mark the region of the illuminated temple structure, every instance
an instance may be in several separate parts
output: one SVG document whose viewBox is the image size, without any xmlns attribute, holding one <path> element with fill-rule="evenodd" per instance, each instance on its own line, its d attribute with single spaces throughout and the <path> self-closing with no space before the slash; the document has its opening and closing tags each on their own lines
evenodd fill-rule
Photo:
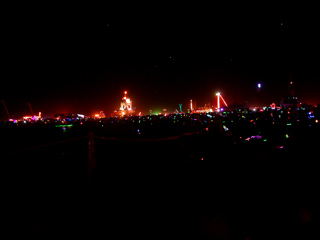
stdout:
<svg viewBox="0 0 320 240">
<path fill-rule="evenodd" d="M 127 116 L 134 115 L 135 111 L 133 108 L 132 104 L 132 100 L 127 96 L 127 91 L 124 92 L 124 97 L 123 97 L 121 102 L 120 105 L 120 110 L 118 110 L 118 115 L 123 116 Z"/>
</svg>

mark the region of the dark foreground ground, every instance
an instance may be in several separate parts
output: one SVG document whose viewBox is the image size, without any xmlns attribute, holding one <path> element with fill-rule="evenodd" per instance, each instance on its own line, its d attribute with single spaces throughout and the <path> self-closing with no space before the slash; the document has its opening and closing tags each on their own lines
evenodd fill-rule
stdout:
<svg viewBox="0 0 320 240">
<path fill-rule="evenodd" d="M 4 189 L 2 193 L 4 214 L 6 222 L 5 227 L 12 237 L 21 236 L 47 238 L 77 237 L 119 239 L 136 237 L 142 239 L 317 239 L 319 235 L 319 189 L 320 181 L 318 165 L 319 158 L 316 154 L 319 143 L 315 138 L 289 144 L 282 149 L 278 149 L 270 143 L 259 143 L 235 144 L 231 138 L 221 135 L 214 130 L 209 133 L 183 137 L 177 140 L 141 142 L 130 141 L 117 141 L 94 138 L 97 171 L 89 184 L 87 180 L 88 152 L 88 137 L 60 144 L 18 152 L 6 151 L 1 155 Z"/>
</svg>

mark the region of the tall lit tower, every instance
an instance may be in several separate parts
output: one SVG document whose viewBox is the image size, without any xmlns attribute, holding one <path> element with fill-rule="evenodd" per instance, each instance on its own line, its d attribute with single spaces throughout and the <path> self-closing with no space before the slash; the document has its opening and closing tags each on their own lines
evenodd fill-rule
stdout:
<svg viewBox="0 0 320 240">
<path fill-rule="evenodd" d="M 193 111 L 193 106 L 192 99 L 190 99 L 190 111 Z"/>
<path fill-rule="evenodd" d="M 293 83 L 294 82 L 290 81 L 289 88 L 289 93 L 292 98 L 294 95 L 294 88 Z"/>
<path fill-rule="evenodd" d="M 217 94 L 216 92 L 217 100 L 217 108 L 220 109 L 220 97 L 221 99 L 227 108 L 228 106 L 226 102 L 223 98 L 219 92 Z"/>
</svg>

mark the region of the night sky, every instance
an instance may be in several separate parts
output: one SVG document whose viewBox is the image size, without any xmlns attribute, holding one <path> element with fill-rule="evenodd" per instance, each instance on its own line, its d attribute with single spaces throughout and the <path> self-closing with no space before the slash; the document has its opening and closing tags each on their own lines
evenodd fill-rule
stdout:
<svg viewBox="0 0 320 240">
<path fill-rule="evenodd" d="M 177 4 L 161 2 L 150 3 L 134 2 L 106 3 L 102 5 L 59 4 L 55 3 L 3 6 L 2 34 L 2 72 L 0 98 L 5 101 L 10 114 L 18 118 L 30 113 L 27 103 L 30 102 L 34 112 L 42 111 L 44 117 L 51 117 L 56 113 L 81 113 L 89 115 L 102 110 L 108 115 L 120 107 L 120 101 L 126 89 L 132 100 L 137 112 L 147 113 L 150 108 L 155 112 L 165 108 L 170 112 L 179 108 L 178 104 L 183 103 L 182 110 L 187 111 L 189 99 L 193 99 L 199 107 L 208 103 L 215 104 L 214 94 L 219 91 L 228 103 L 248 104 L 252 107 L 260 105 L 269 105 L 273 102 L 279 104 L 281 99 L 288 94 L 288 83 L 293 80 L 299 101 L 311 104 L 320 104 L 319 17 L 316 6 L 308 5 L 292 5 L 263 3 L 246 5 L 229 2 L 222 4 L 181 3 Z M 6 118 L 6 114 L 3 106 L 0 106 L 0 119 Z M 262 83 L 261 91 L 257 92 L 258 82 Z"/>
</svg>

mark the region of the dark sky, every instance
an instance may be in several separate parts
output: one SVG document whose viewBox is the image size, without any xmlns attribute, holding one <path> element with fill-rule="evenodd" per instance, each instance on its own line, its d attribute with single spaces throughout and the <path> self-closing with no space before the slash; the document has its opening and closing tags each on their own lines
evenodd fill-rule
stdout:
<svg viewBox="0 0 320 240">
<path fill-rule="evenodd" d="M 30 113 L 27 103 L 30 102 L 34 112 L 42 111 L 45 117 L 64 112 L 91 114 L 102 110 L 108 115 L 114 110 L 119 108 L 123 92 L 127 90 L 137 110 L 146 113 L 149 109 L 158 110 L 165 108 L 172 111 L 178 107 L 178 103 L 182 103 L 185 111 L 191 97 L 200 107 L 209 102 L 213 105 L 215 92 L 219 91 L 228 103 L 237 103 L 242 104 L 246 102 L 251 106 L 279 103 L 282 97 L 288 94 L 287 88 L 291 78 L 296 88 L 296 94 L 303 103 L 320 104 L 319 43 L 319 17 L 316 6 L 261 3 L 254 5 L 235 5 L 231 2 L 217 5 L 194 3 L 173 4 L 160 1 L 156 3 L 133 2 L 129 3 L 117 1 L 121 3 L 106 3 L 102 5 L 58 4 L 11 5 L 3 7 L 4 16 L 2 23 L 2 72 L 0 97 L 7 105 L 10 114 L 18 117 Z M 5 117 L 4 107 L 0 106 L 0 119 Z M 262 82 L 261 92 L 257 92 L 257 82 Z"/>
</svg>

